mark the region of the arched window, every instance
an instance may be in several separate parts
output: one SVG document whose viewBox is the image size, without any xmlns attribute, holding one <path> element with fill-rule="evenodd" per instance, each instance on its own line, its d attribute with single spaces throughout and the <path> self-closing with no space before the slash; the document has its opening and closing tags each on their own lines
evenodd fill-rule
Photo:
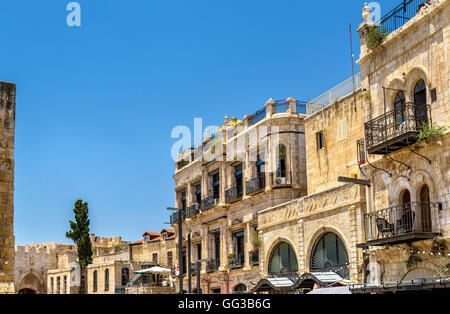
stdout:
<svg viewBox="0 0 450 314">
<path fill-rule="evenodd" d="M 336 234 L 332 232 L 328 232 L 320 237 L 320 238 L 316 243 L 312 252 L 310 264 L 310 269 L 313 271 L 320 272 L 344 270 L 344 272 L 339 272 L 340 275 L 348 278 L 348 270 L 346 267 L 349 263 L 348 253 L 344 244 L 340 237 Z"/>
<path fill-rule="evenodd" d="M 106 269 L 105 272 L 105 292 L 109 291 L 109 269 Z"/>
<path fill-rule="evenodd" d="M 122 286 L 126 286 L 127 282 L 128 284 L 129 278 L 129 269 L 124 267 L 123 269 L 122 267 L 122 281 L 121 279 Z"/>
<path fill-rule="evenodd" d="M 278 156 L 277 173 L 277 177 L 280 178 L 286 178 L 286 146 L 282 144 L 280 144 L 278 148 Z"/>
<path fill-rule="evenodd" d="M 271 255 L 269 262 L 269 274 L 274 275 L 294 273 L 298 272 L 298 268 L 297 259 L 295 253 L 291 246 L 287 242 L 282 242 L 275 247 Z"/>
<path fill-rule="evenodd" d="M 403 91 L 399 91 L 396 95 L 394 102 L 394 107 L 397 127 L 399 127 L 406 120 L 405 111 L 405 95 Z"/>
<path fill-rule="evenodd" d="M 93 291 L 94 293 L 98 291 L 98 274 L 96 269 L 93 273 Z"/>
<path fill-rule="evenodd" d="M 247 287 L 243 284 L 239 284 L 234 288 L 234 292 L 237 293 L 245 293 L 247 291 Z"/>
</svg>

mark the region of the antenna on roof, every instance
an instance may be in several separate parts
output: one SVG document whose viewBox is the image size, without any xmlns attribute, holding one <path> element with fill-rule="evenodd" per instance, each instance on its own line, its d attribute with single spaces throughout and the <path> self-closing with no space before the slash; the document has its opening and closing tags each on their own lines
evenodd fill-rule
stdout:
<svg viewBox="0 0 450 314">
<path fill-rule="evenodd" d="M 350 44 L 351 55 L 352 73 L 353 87 L 354 105 L 354 109 L 356 113 L 356 100 L 355 89 L 356 89 L 355 85 L 355 81 L 354 64 L 354 58 L 352 40 L 352 27 L 350 22 L 349 26 Z"/>
</svg>

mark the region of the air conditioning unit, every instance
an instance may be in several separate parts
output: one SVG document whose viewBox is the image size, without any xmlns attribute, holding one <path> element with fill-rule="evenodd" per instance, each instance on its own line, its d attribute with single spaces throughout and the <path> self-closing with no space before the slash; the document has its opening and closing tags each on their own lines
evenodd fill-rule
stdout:
<svg viewBox="0 0 450 314">
<path fill-rule="evenodd" d="M 279 177 L 277 178 L 276 179 L 276 184 L 280 185 L 282 184 L 286 184 L 286 177 Z"/>
</svg>

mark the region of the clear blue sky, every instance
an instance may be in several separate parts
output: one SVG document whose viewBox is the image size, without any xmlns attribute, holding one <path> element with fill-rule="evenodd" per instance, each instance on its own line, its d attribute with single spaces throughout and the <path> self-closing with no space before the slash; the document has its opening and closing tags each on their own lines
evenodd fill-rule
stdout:
<svg viewBox="0 0 450 314">
<path fill-rule="evenodd" d="M 92 233 L 102 236 L 121 236 L 126 240 L 138 240 L 144 231 L 160 231 L 169 219 L 166 207 L 174 204 L 173 179 L 174 165 L 169 151 L 176 140 L 171 139 L 171 128 L 183 124 L 192 126 L 194 117 L 204 118 L 204 126 L 223 122 L 224 115 L 241 117 L 259 110 L 268 98 L 284 99 L 292 95 L 302 100 L 311 99 L 351 76 L 348 24 L 353 23 L 354 53 L 359 56 L 359 37 L 355 30 L 361 22 L 362 1 L 238 0 L 114 0 L 79 0 L 82 10 L 82 28 L 71 28 L 66 25 L 68 0 L 31 1 L 27 0 L 2 1 L 0 8 L 0 80 L 17 83 L 15 174 L 15 233 L 17 246 L 33 242 L 52 242 L 71 243 L 65 236 L 75 200 L 81 198 L 89 203 Z M 384 14 L 399 1 L 380 1 Z"/>
</svg>

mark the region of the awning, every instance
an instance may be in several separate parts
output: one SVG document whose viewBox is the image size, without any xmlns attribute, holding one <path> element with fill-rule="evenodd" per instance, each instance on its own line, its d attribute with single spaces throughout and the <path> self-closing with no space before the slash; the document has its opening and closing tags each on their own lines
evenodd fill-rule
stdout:
<svg viewBox="0 0 450 314">
<path fill-rule="evenodd" d="M 445 289 L 450 289 L 450 277 L 433 277 L 429 278 L 418 278 L 413 280 L 393 282 L 386 282 L 382 284 L 368 284 L 354 285 L 350 287 L 352 294 L 378 294 L 401 293 L 411 293 L 415 292 L 436 291 L 441 291 Z"/>
<path fill-rule="evenodd" d="M 342 286 L 338 287 L 326 288 L 320 288 L 316 289 L 306 294 L 321 294 L 325 295 L 340 294 L 352 294 L 349 286 Z"/>
<path fill-rule="evenodd" d="M 305 288 L 313 288 L 314 284 L 318 284 L 321 287 L 328 287 L 334 285 L 350 285 L 352 282 L 343 278 L 335 272 L 318 272 L 316 273 L 306 273 L 301 276 L 295 283 L 292 288 L 294 289 Z"/>
<path fill-rule="evenodd" d="M 134 272 L 134 274 L 170 274 L 171 272 L 171 270 L 169 269 L 156 266 L 154 267 L 137 271 Z"/>
<path fill-rule="evenodd" d="M 257 292 L 273 290 L 283 291 L 290 290 L 294 282 L 288 278 L 283 277 L 279 277 L 277 278 L 268 278 L 260 280 L 258 284 L 252 289 L 252 292 Z"/>
</svg>

